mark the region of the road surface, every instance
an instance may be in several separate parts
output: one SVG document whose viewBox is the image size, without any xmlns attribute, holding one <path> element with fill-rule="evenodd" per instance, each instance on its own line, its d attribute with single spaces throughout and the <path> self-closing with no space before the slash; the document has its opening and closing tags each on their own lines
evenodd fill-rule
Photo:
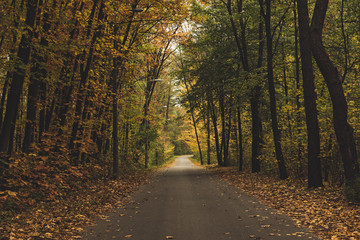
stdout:
<svg viewBox="0 0 360 240">
<path fill-rule="evenodd" d="M 236 188 L 228 184 L 217 177 L 212 175 L 202 168 L 193 165 L 186 155 L 177 158 L 173 166 L 164 170 L 149 184 L 142 187 L 132 198 L 125 208 L 114 209 L 105 219 L 98 220 L 95 225 L 88 228 L 85 233 L 83 239 L 96 240 L 105 239 L 144 240 L 161 240 L 165 239 L 186 240 L 225 240 L 262 239 L 266 240 L 277 239 L 285 239 L 289 240 L 298 239 L 317 239 L 305 229 L 296 228 L 290 218 L 270 208 Z"/>
</svg>

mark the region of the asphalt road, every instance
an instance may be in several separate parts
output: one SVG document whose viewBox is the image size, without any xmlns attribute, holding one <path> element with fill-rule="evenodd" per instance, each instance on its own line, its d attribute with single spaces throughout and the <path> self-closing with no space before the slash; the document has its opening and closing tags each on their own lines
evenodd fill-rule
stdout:
<svg viewBox="0 0 360 240">
<path fill-rule="evenodd" d="M 249 239 L 285 239 L 289 240 L 298 239 L 317 239 L 305 229 L 301 229 L 294 226 L 290 218 L 263 204 L 215 176 L 211 175 L 202 168 L 193 165 L 186 155 L 178 158 L 172 167 L 166 169 L 149 184 L 144 186 L 133 196 L 131 201 L 123 208 L 119 208 L 108 214 L 106 218 L 98 220 L 94 226 L 88 228 L 85 233 L 83 239 L 107 239 L 154 240 L 172 239 L 181 240 L 217 240 L 234 239 L 238 240 Z"/>
</svg>

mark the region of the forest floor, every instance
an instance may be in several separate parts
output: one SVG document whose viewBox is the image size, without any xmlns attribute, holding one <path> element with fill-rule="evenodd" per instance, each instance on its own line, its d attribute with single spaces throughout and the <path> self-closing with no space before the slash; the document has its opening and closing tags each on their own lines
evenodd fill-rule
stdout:
<svg viewBox="0 0 360 240">
<path fill-rule="evenodd" d="M 346 201 L 343 196 L 343 191 L 339 188 L 330 187 L 314 189 L 311 190 L 301 186 L 292 180 L 279 180 L 263 175 L 246 172 L 239 173 L 235 167 L 207 167 L 212 173 L 219 176 L 228 182 L 273 208 L 277 209 L 288 215 L 294 219 L 295 223 L 299 226 L 308 228 L 323 239 L 338 240 L 338 239 L 355 240 L 360 239 L 360 206 Z"/>
<path fill-rule="evenodd" d="M 25 184 L 21 191 L 15 192 L 8 191 L 4 193 L 0 192 L 0 240 L 14 239 L 80 239 L 84 228 L 90 224 L 97 217 L 102 216 L 111 209 L 126 204 L 129 195 L 136 191 L 140 185 L 148 183 L 151 178 L 156 171 L 131 171 L 122 174 L 118 180 L 90 180 L 80 176 L 74 180 L 75 172 L 68 177 L 68 183 L 72 183 L 72 187 L 65 188 L 65 182 L 54 179 L 52 183 L 48 181 L 46 186 L 40 181 L 38 185 L 30 186 Z M 314 190 L 310 190 L 291 180 L 282 181 L 263 175 L 246 172 L 240 173 L 233 167 L 222 168 L 209 166 L 208 170 L 214 174 L 219 176 L 251 195 L 274 208 L 278 209 L 293 218 L 299 226 L 308 228 L 323 239 L 342 239 L 353 240 L 360 239 L 360 207 L 345 200 L 341 189 L 328 187 Z M 39 188 L 42 183 L 46 198 L 37 197 L 38 191 L 35 191 L 35 187 Z M 52 191 L 55 181 L 58 181 L 57 192 Z M 35 194 L 30 193 L 33 189 Z"/>
<path fill-rule="evenodd" d="M 67 191 L 66 194 L 58 191 L 53 199 L 37 199 L 26 197 L 32 189 L 25 195 L 18 192 L 0 196 L 0 203 L 2 203 L 0 214 L 0 240 L 10 240 L 30 239 L 34 240 L 43 239 L 80 239 L 83 231 L 84 227 L 89 225 L 96 217 L 100 217 L 106 212 L 115 207 L 121 206 L 125 203 L 128 196 L 137 190 L 140 185 L 147 183 L 155 171 L 141 171 L 130 171 L 126 173 L 122 173 L 118 180 L 102 180 L 94 181 L 86 180 L 76 183 L 77 187 Z M 15 206 L 23 202 L 27 206 Z M 14 206 L 9 206 L 10 202 Z M 49 191 L 48 195 L 52 194 Z"/>
</svg>

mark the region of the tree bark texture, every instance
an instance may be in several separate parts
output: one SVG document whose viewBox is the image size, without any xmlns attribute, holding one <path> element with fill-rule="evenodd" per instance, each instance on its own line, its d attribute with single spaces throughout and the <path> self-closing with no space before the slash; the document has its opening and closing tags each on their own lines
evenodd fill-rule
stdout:
<svg viewBox="0 0 360 240">
<path fill-rule="evenodd" d="M 115 180 L 116 179 L 119 177 L 119 166 L 118 149 L 119 145 L 118 147 L 118 100 L 117 93 L 114 93 L 113 96 L 113 107 L 112 111 L 113 119 L 113 129 L 112 133 L 113 149 L 113 167 L 112 176 Z"/>
<path fill-rule="evenodd" d="M 238 170 L 241 171 L 243 170 L 243 165 L 244 159 L 243 154 L 243 143 L 242 145 L 243 139 L 242 129 L 241 114 L 240 107 L 237 107 L 237 113 L 238 135 L 238 143 L 239 153 L 239 157 L 238 161 L 239 161 L 238 165 Z"/>
<path fill-rule="evenodd" d="M 25 132 L 23 144 L 23 151 L 26 152 L 28 151 L 31 144 L 35 141 L 34 136 L 35 132 L 36 118 L 38 102 L 38 94 L 40 95 L 40 99 L 44 107 L 40 110 L 39 129 L 38 128 L 39 142 L 41 139 L 42 134 L 44 131 L 45 112 L 46 90 L 46 84 L 47 70 L 45 67 L 47 60 L 47 56 L 43 51 L 48 45 L 48 41 L 43 37 L 41 37 L 40 42 L 40 48 L 34 50 L 32 54 L 32 65 L 30 69 L 30 82 L 28 90 L 27 115 L 27 119 L 25 128 Z M 49 13 L 49 9 L 45 9 L 43 20 L 44 22 L 42 28 L 44 33 L 47 33 L 50 28 Z M 38 11 L 39 16 L 42 8 L 43 8 L 42 3 L 39 2 Z M 36 38 L 39 36 L 39 32 L 37 30 L 34 34 Z"/>
<path fill-rule="evenodd" d="M 304 102 L 306 118 L 308 141 L 308 188 L 323 186 L 322 177 L 320 155 L 320 140 L 318 118 L 314 80 L 314 75 L 312 62 L 311 45 L 309 21 L 308 10 L 308 0 L 298 0 L 298 14 L 300 41 L 300 45 L 302 69 L 303 82 Z"/>
<path fill-rule="evenodd" d="M 207 135 L 207 164 L 210 165 L 211 163 L 211 136 L 210 119 L 210 107 L 209 102 L 208 100 L 207 109 L 206 123 Z"/>
<path fill-rule="evenodd" d="M 3 87 L 1 99 L 0 104 L 0 134 L 1 136 L 1 132 L 3 123 L 3 115 L 5 108 L 6 97 L 9 86 L 9 81 L 12 75 L 12 71 L 10 69 L 7 73 Z"/>
<path fill-rule="evenodd" d="M 224 95 L 223 88 L 220 92 L 219 97 L 219 103 L 221 124 L 222 128 L 221 135 L 221 143 L 220 154 L 223 155 L 223 166 L 227 166 L 228 165 L 228 161 L 226 151 L 226 127 L 225 110 Z"/>
<path fill-rule="evenodd" d="M 25 21 L 26 27 L 22 36 L 17 55 L 19 61 L 15 65 L 14 71 L 7 100 L 5 116 L 2 128 L 0 142 L 0 152 L 4 153 L 8 150 L 9 142 L 11 138 L 11 128 L 15 125 L 16 121 L 16 116 L 18 109 L 21 94 L 26 73 L 26 70 L 29 60 L 33 35 L 32 29 L 33 29 L 35 23 L 37 3 L 39 1 L 33 0 L 27 0 L 27 6 L 26 19 Z"/>
<path fill-rule="evenodd" d="M 348 122 L 348 107 L 339 73 L 331 60 L 324 47 L 322 41 L 322 32 L 329 2 L 328 0 L 317 0 L 312 18 L 310 30 L 312 43 L 311 48 L 313 55 L 320 70 L 323 76 L 330 94 L 331 99 L 333 106 L 333 119 L 335 132 L 340 149 L 342 159 L 345 173 L 346 183 L 348 187 L 353 188 L 356 186 L 356 181 L 359 181 L 359 167 L 355 141 L 354 136 L 353 129 Z M 360 202 L 360 189 L 352 189 L 357 192 L 357 198 Z"/>
<path fill-rule="evenodd" d="M 194 117 L 194 112 L 195 111 L 191 110 L 191 114 L 194 130 L 195 131 L 196 139 L 198 147 L 199 152 L 200 160 L 201 165 L 203 165 L 203 158 L 202 153 L 201 146 L 199 138 L 198 133 L 196 122 L 195 115 Z"/>
<path fill-rule="evenodd" d="M 220 146 L 219 135 L 218 131 L 217 116 L 214 108 L 213 103 L 210 104 L 211 108 L 211 117 L 214 129 L 214 136 L 216 151 L 217 161 L 219 166 L 222 166 L 223 164 L 221 151 Z"/>
<path fill-rule="evenodd" d="M 267 53 L 267 72 L 268 86 L 270 101 L 270 107 L 273 136 L 275 147 L 275 152 L 279 170 L 280 179 L 286 179 L 288 176 L 283 155 L 281 144 L 281 135 L 280 130 L 278 126 L 277 114 L 276 99 L 276 95 L 274 83 L 273 62 L 273 47 L 272 40 L 271 17 L 271 0 L 265 0 L 266 12 L 262 11 L 264 16 L 265 24 L 266 39 Z M 260 6 L 264 10 L 264 5 L 263 0 L 259 0 Z"/>
<path fill-rule="evenodd" d="M 260 110 L 261 85 L 261 83 L 257 83 L 259 84 L 254 88 L 252 96 L 250 100 L 251 111 L 252 121 L 252 153 L 251 157 L 252 167 L 252 172 L 260 172 L 261 168 L 260 161 L 259 157 L 261 149 L 261 138 L 262 126 Z M 259 26 L 258 40 L 259 42 L 258 51 L 258 55 L 257 68 L 260 69 L 263 65 L 263 55 L 265 42 L 264 39 L 264 26 L 263 21 L 260 21 Z"/>
<path fill-rule="evenodd" d="M 260 172 L 261 167 L 259 157 L 260 153 L 261 133 L 262 126 L 261 121 L 259 109 L 260 102 L 259 98 L 260 98 L 261 89 L 258 85 L 255 89 L 253 97 L 252 97 L 250 102 L 251 106 L 252 126 L 252 154 L 251 159 L 252 165 L 252 172 Z"/>
</svg>

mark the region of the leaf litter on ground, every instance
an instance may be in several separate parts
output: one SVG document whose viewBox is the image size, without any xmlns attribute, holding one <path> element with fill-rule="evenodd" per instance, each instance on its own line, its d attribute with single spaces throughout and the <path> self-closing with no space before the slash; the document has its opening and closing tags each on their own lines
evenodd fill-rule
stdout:
<svg viewBox="0 0 360 240">
<path fill-rule="evenodd" d="M 50 199 L 38 198 L 40 199 L 32 199 L 31 204 L 28 204 L 24 207 L 18 206 L 13 210 L 3 211 L 4 207 L 0 212 L 0 240 L 41 239 L 80 239 L 85 227 L 91 225 L 94 219 L 102 216 L 106 218 L 106 212 L 115 207 L 123 205 L 129 195 L 135 191 L 139 186 L 148 182 L 154 172 L 142 170 L 140 171 L 130 171 L 121 175 L 117 180 L 97 180 L 83 179 L 83 181 L 76 183 L 80 186 L 66 189 L 66 193 L 57 189 L 57 196 Z M 19 193 L 14 193 L 11 201 L 13 204 L 18 205 L 27 201 L 25 196 L 21 197 Z M 0 204 L 9 204 L 9 197 L 6 201 L 0 202 Z"/>
<path fill-rule="evenodd" d="M 310 189 L 300 186 L 293 180 L 278 180 L 271 177 L 260 174 L 247 172 L 238 172 L 236 168 L 232 167 L 209 167 L 208 169 L 214 174 L 219 176 L 252 196 L 276 209 L 277 209 L 293 218 L 296 224 L 300 227 L 306 227 L 322 239 L 327 240 L 360 240 L 360 206 L 347 201 L 344 197 L 341 188 L 327 186 L 326 188 Z"/>
</svg>

